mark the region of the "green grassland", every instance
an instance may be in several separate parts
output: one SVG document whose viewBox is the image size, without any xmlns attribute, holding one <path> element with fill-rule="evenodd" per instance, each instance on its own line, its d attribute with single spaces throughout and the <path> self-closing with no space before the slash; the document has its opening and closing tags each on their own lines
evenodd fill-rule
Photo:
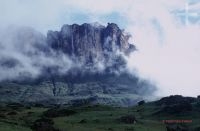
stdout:
<svg viewBox="0 0 200 131">
<path fill-rule="evenodd" d="M 44 129 L 39 130 L 33 127 L 34 123 L 39 119 L 47 119 L 52 121 L 50 125 L 52 127 L 47 130 L 50 131 L 167 131 L 167 124 L 162 122 L 165 120 L 192 120 L 192 123 L 185 123 L 173 124 L 173 126 L 179 125 L 180 129 L 172 130 L 175 131 L 200 131 L 200 112 L 199 107 L 197 103 L 192 103 L 192 111 L 185 111 L 178 113 L 171 113 L 162 111 L 163 107 L 158 105 L 154 102 L 149 102 L 151 103 L 146 103 L 141 105 L 137 105 L 132 107 L 114 107 L 102 105 L 86 105 L 79 107 L 58 107 L 53 109 L 55 109 L 53 113 L 63 108 L 64 113 L 54 115 L 54 116 L 44 114 L 51 108 L 49 107 L 41 107 L 19 106 L 14 106 L 2 105 L 0 109 L 0 131 L 29 131 L 33 130 L 40 131 L 47 131 Z M 124 116 L 134 116 L 134 123 L 121 120 L 120 118 Z M 70 111 L 74 112 L 66 114 L 65 110 Z"/>
</svg>

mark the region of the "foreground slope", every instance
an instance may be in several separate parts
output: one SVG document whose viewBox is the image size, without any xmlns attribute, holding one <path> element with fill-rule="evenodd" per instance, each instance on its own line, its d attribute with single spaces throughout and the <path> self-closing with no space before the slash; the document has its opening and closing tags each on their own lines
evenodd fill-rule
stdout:
<svg viewBox="0 0 200 131">
<path fill-rule="evenodd" d="M 38 107 L 41 105 L 36 105 L 37 107 L 33 107 L 25 106 L 17 104 L 10 104 L 1 108 L 0 123 L 0 130 L 7 131 L 24 131 L 32 130 L 41 131 L 78 131 L 82 130 L 83 131 L 199 131 L 200 127 L 200 99 L 187 97 L 177 96 L 169 96 L 171 97 L 166 97 L 154 102 L 146 103 L 140 102 L 139 106 L 129 107 L 114 107 L 102 105 L 94 105 L 92 106 L 88 105 L 76 107 Z M 168 120 L 173 120 L 171 122 Z"/>
</svg>

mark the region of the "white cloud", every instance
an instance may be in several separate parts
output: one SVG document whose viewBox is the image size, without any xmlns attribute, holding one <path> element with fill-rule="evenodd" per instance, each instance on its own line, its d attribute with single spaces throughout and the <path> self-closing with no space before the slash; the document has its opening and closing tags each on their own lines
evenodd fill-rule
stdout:
<svg viewBox="0 0 200 131">
<path fill-rule="evenodd" d="M 189 25 L 186 27 L 180 23 L 180 20 L 173 15 L 171 11 L 184 9 L 186 0 L 175 0 L 171 1 L 167 0 L 125 0 L 127 1 L 119 0 L 78 0 L 74 1 L 70 0 L 36 0 L 32 1 L 18 0 L 0 0 L 0 14 L 1 18 L 0 25 L 3 26 L 10 24 L 15 24 L 31 26 L 39 30 L 44 32 L 48 29 L 54 29 L 59 30 L 60 26 L 65 23 L 70 23 L 70 17 L 75 12 L 83 12 L 90 16 L 88 22 L 96 20 L 101 21 L 98 16 L 116 12 L 124 16 L 128 22 L 127 29 L 133 36 L 133 41 L 136 45 L 139 51 L 134 53 L 129 59 L 129 67 L 131 71 L 136 69 L 142 77 L 149 78 L 157 83 L 161 93 L 165 95 L 173 94 L 192 95 L 200 95 L 200 77 L 198 77 L 200 73 L 200 48 L 199 25 Z M 191 6 L 198 10 L 199 3 Z M 157 25 L 152 21 L 156 21 Z"/>
<path fill-rule="evenodd" d="M 179 9 L 184 7 L 185 2 L 179 3 L 180 1 L 171 2 L 163 1 L 156 3 L 145 3 L 150 6 L 143 5 L 149 7 L 148 12 L 144 7 L 139 9 L 141 13 L 139 17 L 129 14 L 129 18 L 133 21 L 129 22 L 135 24 L 128 29 L 132 32 L 135 43 L 139 50 L 138 53 L 133 54 L 129 61 L 129 67 L 137 69 L 140 75 L 147 78 L 154 80 L 158 84 L 159 90 L 158 95 L 180 94 L 185 95 L 195 96 L 200 94 L 200 77 L 198 77 L 200 73 L 199 66 L 200 68 L 200 49 L 200 37 L 198 37 L 200 25 L 192 25 L 185 26 L 181 24 L 177 18 L 175 18 L 171 12 L 172 9 Z M 152 19 L 156 19 L 162 28 L 163 34 L 161 42 L 160 40 L 161 35 L 158 34 L 156 29 L 153 25 L 151 21 Z M 171 6 L 174 8 L 169 8 Z"/>
</svg>

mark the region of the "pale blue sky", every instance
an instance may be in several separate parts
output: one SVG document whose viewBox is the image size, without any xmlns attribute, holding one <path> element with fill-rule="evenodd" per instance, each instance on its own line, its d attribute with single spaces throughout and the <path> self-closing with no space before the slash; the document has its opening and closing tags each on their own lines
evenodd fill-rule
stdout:
<svg viewBox="0 0 200 131">
<path fill-rule="evenodd" d="M 49 29 L 55 30 L 59 30 L 63 24 L 69 24 L 78 23 L 78 24 L 95 22 L 97 21 L 105 25 L 109 22 L 113 22 L 118 24 L 122 28 L 127 28 L 130 24 L 134 24 L 134 20 L 130 21 L 130 20 L 127 16 L 127 12 L 131 13 L 135 16 L 135 21 L 137 21 L 138 17 L 144 17 L 136 10 L 142 10 L 137 5 L 141 4 L 141 3 L 145 5 L 149 0 L 127 0 L 125 3 L 121 0 L 107 0 L 109 1 L 104 0 L 100 1 L 88 0 L 79 0 L 75 1 L 65 0 L 33 0 L 35 1 L 27 0 L 0 0 L 0 27 L 4 27 L 10 24 L 20 25 L 27 26 L 31 26 L 36 29 L 44 33 Z M 185 8 L 184 4 L 187 0 L 174 0 L 178 3 L 174 2 L 168 2 L 168 10 L 175 13 L 180 12 L 184 12 L 184 8 Z M 190 6 L 190 10 L 193 11 L 198 12 L 200 8 L 192 8 L 200 3 L 200 0 L 188 0 Z M 196 17 L 189 17 L 189 20 L 196 23 L 199 22 L 200 16 Z M 148 15 L 149 11 L 148 3 L 144 8 L 145 11 Z M 184 23 L 184 16 L 177 16 L 178 19 Z M 155 3 L 155 9 L 158 8 L 156 4 L 159 0 L 152 0 L 152 3 Z M 142 20 L 141 23 L 146 21 Z M 158 26 L 160 24 L 157 22 Z M 138 13 L 138 16 L 135 14 Z M 173 3 L 172 5 L 169 3 Z M 159 12 L 159 8 L 157 11 Z M 168 1 L 164 0 L 162 1 Z"/>
</svg>

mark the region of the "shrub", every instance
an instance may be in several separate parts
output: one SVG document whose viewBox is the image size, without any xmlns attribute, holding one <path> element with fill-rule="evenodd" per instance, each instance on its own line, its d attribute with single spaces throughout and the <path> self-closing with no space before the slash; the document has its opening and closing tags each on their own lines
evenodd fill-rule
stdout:
<svg viewBox="0 0 200 131">
<path fill-rule="evenodd" d="M 180 103 L 171 105 L 167 105 L 162 108 L 161 111 L 167 113 L 174 113 L 174 114 L 186 111 L 191 111 L 192 109 L 192 105 L 189 103 L 187 102 L 184 102 Z"/>
<path fill-rule="evenodd" d="M 87 121 L 86 119 L 82 119 L 79 123 L 83 124 L 88 122 Z"/>
<path fill-rule="evenodd" d="M 166 127 L 167 131 L 188 131 L 188 127 L 180 125 L 174 124 L 170 124 L 166 125 Z"/>
<path fill-rule="evenodd" d="M 156 102 L 157 105 L 172 105 L 180 103 L 191 103 L 196 102 L 196 98 L 190 97 L 184 97 L 180 95 L 172 95 L 168 97 L 165 97 Z"/>
<path fill-rule="evenodd" d="M 53 117 L 51 118 L 55 117 L 66 116 L 72 115 L 77 113 L 77 112 L 72 110 L 66 109 L 56 108 L 52 108 L 54 109 L 50 109 L 44 112 L 43 115 L 47 117 Z"/>
<path fill-rule="evenodd" d="M 46 118 L 43 118 L 36 120 L 33 124 L 31 128 L 36 131 L 59 131 L 59 130 L 54 128 L 53 125 L 54 124 L 53 120 Z"/>
<path fill-rule="evenodd" d="M 136 121 L 136 119 L 134 115 L 125 115 L 127 116 L 123 116 L 118 119 L 120 122 L 127 124 L 134 124 Z"/>
<path fill-rule="evenodd" d="M 138 104 L 140 106 L 145 104 L 145 101 L 143 100 L 141 101 L 139 101 Z"/>
<path fill-rule="evenodd" d="M 15 111 L 10 111 L 12 112 L 8 112 L 7 115 L 15 115 L 19 114 Z"/>
</svg>

